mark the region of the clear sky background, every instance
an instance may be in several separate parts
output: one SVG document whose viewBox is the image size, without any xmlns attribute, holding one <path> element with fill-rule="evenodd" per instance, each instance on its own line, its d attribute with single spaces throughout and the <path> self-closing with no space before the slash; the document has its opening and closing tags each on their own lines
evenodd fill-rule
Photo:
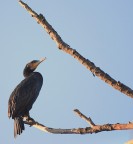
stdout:
<svg viewBox="0 0 133 144">
<path fill-rule="evenodd" d="M 1 20 L 0 25 L 0 43 L 1 51 L 0 55 L 1 65 L 0 83 L 1 87 L 0 94 L 0 111 L 1 115 L 0 122 L 0 143 L 3 144 L 40 144 L 44 143 L 49 144 L 101 144 L 123 144 L 130 139 L 133 139 L 133 130 L 122 131 L 102 132 L 97 134 L 75 135 L 58 135 L 46 133 L 32 127 L 26 126 L 26 129 L 21 136 L 18 136 L 16 140 L 14 140 L 13 133 L 13 120 L 7 118 L 7 108 L 9 96 L 18 83 L 24 78 L 22 73 L 26 63 L 34 59 L 39 59 L 43 57 L 47 57 L 47 60 L 39 66 L 37 70 L 43 75 L 44 83 L 41 92 L 30 113 L 33 118 L 44 125 L 55 128 L 76 128 L 89 126 L 86 122 L 73 113 L 73 109 L 77 108 L 84 114 L 92 119 L 96 124 L 115 123 L 126 123 L 129 121 L 133 121 L 133 99 L 132 99 L 117 91 L 96 77 L 76 60 L 69 55 L 57 49 L 57 47 L 55 43 L 37 22 L 20 6 L 16 0 L 12 1 L 6 0 L 1 2 L 0 9 Z M 133 68 L 132 64 L 133 58 L 133 0 L 85 0 L 81 1 L 73 0 L 27 0 L 26 3 L 33 8 L 36 12 L 44 14 L 46 18 L 59 34 L 65 42 L 75 49 L 85 57 L 92 61 L 99 67 L 114 78 L 133 88 L 133 80 L 132 76 L 133 72 Z"/>
</svg>

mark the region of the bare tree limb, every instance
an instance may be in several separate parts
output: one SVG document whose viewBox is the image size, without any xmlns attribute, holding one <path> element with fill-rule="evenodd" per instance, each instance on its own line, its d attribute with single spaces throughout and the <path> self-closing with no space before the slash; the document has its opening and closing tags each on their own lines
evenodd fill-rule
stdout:
<svg viewBox="0 0 133 144">
<path fill-rule="evenodd" d="M 80 128 L 64 129 L 56 128 L 52 128 L 45 126 L 44 125 L 37 122 L 33 119 L 32 118 L 29 120 L 24 120 L 25 124 L 27 124 L 36 128 L 42 131 L 55 134 L 89 134 L 96 133 L 104 131 L 122 130 L 133 129 L 133 123 L 130 122 L 126 124 L 118 124 L 120 123 L 112 124 L 96 125 L 95 125 L 91 119 L 92 118 L 88 118 L 84 115 L 78 110 L 77 109 L 73 111 L 75 112 L 82 118 L 88 122 L 91 126 L 92 127 Z"/>
<path fill-rule="evenodd" d="M 114 88 L 118 90 L 128 96 L 132 98 L 133 98 L 133 90 L 119 81 L 117 81 L 110 76 L 98 67 L 96 67 L 94 63 L 89 60 L 85 58 L 74 49 L 73 49 L 67 44 L 63 41 L 59 35 L 47 21 L 43 15 L 41 14 L 38 15 L 35 11 L 34 11 L 25 3 L 20 0 L 19 2 L 21 6 L 25 8 L 38 23 L 43 27 L 50 36 L 56 43 L 59 49 L 69 54 L 79 61 L 82 64 L 95 75 L 108 84 Z"/>
<path fill-rule="evenodd" d="M 95 126 L 94 122 L 92 121 L 90 117 L 89 118 L 87 117 L 83 114 L 77 109 L 74 110 L 74 111 L 77 115 L 83 119 L 88 123 L 90 123 L 88 124 L 92 127 Z"/>
</svg>

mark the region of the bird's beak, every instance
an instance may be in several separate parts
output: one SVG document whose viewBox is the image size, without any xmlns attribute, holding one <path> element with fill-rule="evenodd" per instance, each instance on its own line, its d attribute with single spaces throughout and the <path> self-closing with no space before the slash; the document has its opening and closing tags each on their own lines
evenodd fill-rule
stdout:
<svg viewBox="0 0 133 144">
<path fill-rule="evenodd" d="M 45 59 L 46 61 L 46 57 L 39 60 L 40 63 L 44 61 Z"/>
<path fill-rule="evenodd" d="M 32 69 L 36 69 L 39 64 L 45 60 L 46 60 L 46 56 L 45 58 L 43 58 L 39 60 L 38 60 L 33 64 L 32 65 Z"/>
</svg>

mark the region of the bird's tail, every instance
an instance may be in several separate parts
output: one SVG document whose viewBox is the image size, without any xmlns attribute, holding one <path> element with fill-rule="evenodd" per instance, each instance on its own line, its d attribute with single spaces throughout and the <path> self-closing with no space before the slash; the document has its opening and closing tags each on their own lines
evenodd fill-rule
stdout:
<svg viewBox="0 0 133 144">
<path fill-rule="evenodd" d="M 20 117 L 15 117 L 14 120 L 14 137 L 17 138 L 15 137 L 19 134 L 20 135 L 23 131 L 25 129 L 23 119 Z"/>
</svg>

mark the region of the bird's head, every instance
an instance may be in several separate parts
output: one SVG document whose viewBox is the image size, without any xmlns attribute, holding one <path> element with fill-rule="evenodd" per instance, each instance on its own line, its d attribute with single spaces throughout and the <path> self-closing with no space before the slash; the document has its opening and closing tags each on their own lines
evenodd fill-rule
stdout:
<svg viewBox="0 0 133 144">
<path fill-rule="evenodd" d="M 32 61 L 27 64 L 26 65 L 23 72 L 24 77 L 26 77 L 30 75 L 37 67 L 39 64 L 45 60 L 47 59 L 45 58 L 43 58 L 39 60 L 34 60 Z"/>
</svg>

